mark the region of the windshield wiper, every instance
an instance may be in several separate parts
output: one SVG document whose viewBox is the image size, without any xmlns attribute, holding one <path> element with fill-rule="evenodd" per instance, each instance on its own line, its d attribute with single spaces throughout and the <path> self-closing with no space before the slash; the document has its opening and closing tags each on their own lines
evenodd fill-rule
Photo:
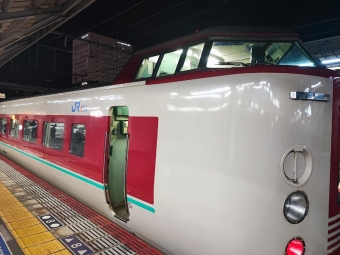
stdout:
<svg viewBox="0 0 340 255">
<path fill-rule="evenodd" d="M 218 62 L 217 66 L 218 65 L 227 65 L 242 66 L 249 66 L 249 64 L 241 62 L 238 62 L 229 61 L 225 62 Z"/>
</svg>

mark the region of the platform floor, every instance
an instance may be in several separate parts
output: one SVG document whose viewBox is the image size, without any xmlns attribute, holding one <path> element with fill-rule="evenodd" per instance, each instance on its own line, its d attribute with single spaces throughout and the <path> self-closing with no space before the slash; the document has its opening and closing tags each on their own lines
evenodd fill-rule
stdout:
<svg viewBox="0 0 340 255">
<path fill-rule="evenodd" d="M 88 255 L 92 254 L 101 255 L 131 255 L 135 254 L 146 255 L 158 255 L 163 254 L 145 242 L 139 239 L 126 230 L 115 224 L 88 207 L 4 157 L 0 155 L 0 232 L 2 237 L 6 242 L 13 255 L 20 255 L 20 248 L 25 255 L 43 255 L 47 254 L 60 255 L 72 254 L 81 255 Z"/>
</svg>

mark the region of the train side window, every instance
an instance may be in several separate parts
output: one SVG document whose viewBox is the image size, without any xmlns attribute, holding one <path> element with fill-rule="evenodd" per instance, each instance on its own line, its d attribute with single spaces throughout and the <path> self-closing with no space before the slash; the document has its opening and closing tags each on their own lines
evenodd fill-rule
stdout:
<svg viewBox="0 0 340 255">
<path fill-rule="evenodd" d="M 0 118 L 0 134 L 2 135 L 6 135 L 7 124 L 7 120 L 6 118 L 2 118 L 1 120 Z"/>
<path fill-rule="evenodd" d="M 156 77 L 170 75 L 174 74 L 181 55 L 183 51 L 184 50 L 180 49 L 178 50 L 164 54 L 159 68 L 158 69 Z"/>
<path fill-rule="evenodd" d="M 38 122 L 35 120 L 24 120 L 23 131 L 23 140 L 27 141 L 28 142 L 34 143 L 36 142 L 37 130 Z"/>
<path fill-rule="evenodd" d="M 152 75 L 156 65 L 159 58 L 159 55 L 154 56 L 145 58 L 144 58 L 142 62 L 136 77 L 136 79 L 143 79 L 150 78 Z"/>
<path fill-rule="evenodd" d="M 84 157 L 84 149 L 85 141 L 86 129 L 85 125 L 81 124 L 72 124 L 71 132 L 71 136 L 70 153 L 77 156 Z"/>
<path fill-rule="evenodd" d="M 63 146 L 64 134 L 64 123 L 58 122 L 44 122 L 44 131 L 43 142 L 43 146 L 57 150 L 62 150 Z"/>
<path fill-rule="evenodd" d="M 201 44 L 194 45 L 189 47 L 187 51 L 186 57 L 184 61 L 183 65 L 180 70 L 180 71 L 184 71 L 191 70 L 199 68 L 198 67 L 203 50 L 204 46 L 204 43 L 199 43 Z"/>
<path fill-rule="evenodd" d="M 10 136 L 14 138 L 18 138 L 19 128 L 19 120 L 15 119 L 10 119 L 10 129 L 9 136 Z"/>
</svg>

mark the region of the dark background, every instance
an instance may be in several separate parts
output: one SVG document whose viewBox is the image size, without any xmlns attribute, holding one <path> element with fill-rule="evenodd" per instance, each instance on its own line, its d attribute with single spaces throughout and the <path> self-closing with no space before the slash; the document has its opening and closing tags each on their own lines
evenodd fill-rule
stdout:
<svg viewBox="0 0 340 255">
<path fill-rule="evenodd" d="M 340 35 L 340 0 L 306 1 L 293 0 L 280 1 L 270 0 L 211 0 L 207 1 L 195 0 L 169 0 L 165 1 L 141 0 L 127 0 L 123 1 L 109 0 L 99 0 L 56 30 L 73 36 L 79 36 L 90 31 L 134 44 L 138 50 L 147 47 L 213 26 L 254 26 L 287 27 L 300 34 L 303 41 L 308 41 Z M 71 84 L 72 72 L 72 55 L 66 52 L 53 50 L 39 46 L 34 45 L 0 68 L 0 82 L 9 82 L 23 85 L 40 86 L 59 89 L 65 89 L 75 87 Z M 55 34 L 51 34 L 40 40 L 39 44 L 64 50 L 72 51 L 72 39 Z M 21 90 L 13 92 L 15 96 L 20 96 Z"/>
</svg>

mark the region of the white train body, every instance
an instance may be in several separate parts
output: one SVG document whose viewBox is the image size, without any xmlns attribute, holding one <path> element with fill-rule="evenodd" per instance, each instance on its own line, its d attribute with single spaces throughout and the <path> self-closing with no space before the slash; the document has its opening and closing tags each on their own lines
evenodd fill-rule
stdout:
<svg viewBox="0 0 340 255">
<path fill-rule="evenodd" d="M 231 69 L 206 72 L 203 76 L 191 74 L 183 78 L 160 78 L 153 83 L 147 80 L 116 84 L 112 86 L 4 102 L 0 104 L 0 118 L 19 119 L 22 126 L 24 120 L 37 120 L 38 126 L 36 143 L 27 143 L 22 137 L 24 131 L 20 130 L 17 138 L 4 133 L 0 139 L 0 152 L 51 183 L 98 211 L 106 217 L 137 234 L 168 254 L 259 254 L 263 255 L 284 254 L 288 242 L 295 238 L 302 238 L 306 255 L 339 254 L 340 240 L 337 229 L 337 221 L 340 217 L 337 201 L 337 187 L 339 176 L 332 174 L 331 165 L 338 160 L 337 141 L 338 107 L 335 72 L 307 67 L 278 67 L 265 65 Z M 113 132 L 109 129 L 111 121 L 112 107 L 123 106 L 128 108 L 128 119 L 154 117 L 156 131 L 153 184 L 152 190 L 144 197 L 125 187 L 128 212 L 127 217 L 113 217 L 116 213 L 105 195 L 109 183 L 106 179 L 107 132 Z M 65 123 L 64 131 L 66 140 L 70 131 L 66 123 L 78 123 L 86 118 L 86 142 L 91 143 L 93 147 L 84 151 L 84 161 L 91 152 L 98 164 L 97 170 L 76 167 L 82 159 L 69 153 L 69 139 L 60 152 L 43 147 L 43 126 L 46 121 Z M 284 217 L 284 204 L 287 197 L 295 191 L 302 191 L 308 198 L 308 212 L 300 223 L 292 224 Z M 137 182 L 142 178 L 132 168 L 144 163 L 130 153 L 131 148 L 127 147 L 127 182 Z M 326 100 L 295 100 L 293 92 L 305 92 L 326 95 Z M 290 179 L 282 173 L 294 175 L 294 147 L 297 157 L 297 179 L 304 183 L 289 183 Z M 89 127 L 93 120 L 97 120 L 95 129 Z M 135 135 L 131 130 L 130 137 L 132 143 Z M 135 128 L 148 129 L 135 124 Z M 141 142 L 139 146 L 150 146 Z M 129 166 L 129 160 L 136 161 Z M 152 192 L 152 199 L 147 198 Z"/>
</svg>

